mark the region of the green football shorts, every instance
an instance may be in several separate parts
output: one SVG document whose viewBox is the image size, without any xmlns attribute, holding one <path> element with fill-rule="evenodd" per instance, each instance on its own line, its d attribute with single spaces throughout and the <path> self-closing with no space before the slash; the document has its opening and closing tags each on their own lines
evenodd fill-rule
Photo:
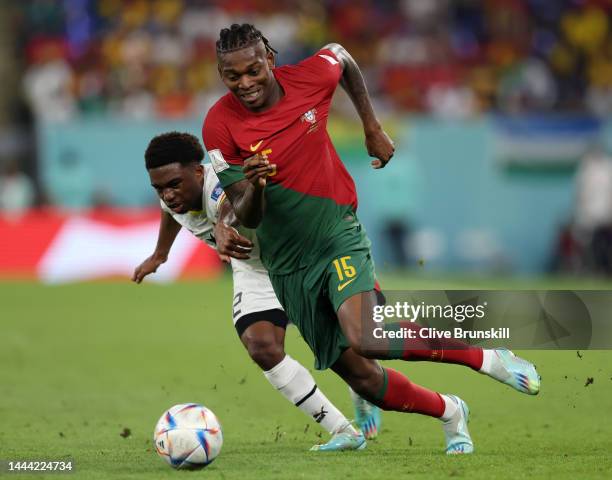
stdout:
<svg viewBox="0 0 612 480">
<path fill-rule="evenodd" d="M 327 369 L 334 364 L 349 344 L 340 327 L 336 313 L 345 300 L 356 294 L 375 289 L 375 272 L 370 250 L 370 242 L 361 224 L 355 219 L 342 221 L 331 243 L 321 253 L 320 260 L 314 264 L 291 273 L 281 275 L 270 273 L 270 278 L 277 296 L 290 320 L 297 326 L 302 336 L 315 355 L 315 368 L 319 370 Z"/>
</svg>

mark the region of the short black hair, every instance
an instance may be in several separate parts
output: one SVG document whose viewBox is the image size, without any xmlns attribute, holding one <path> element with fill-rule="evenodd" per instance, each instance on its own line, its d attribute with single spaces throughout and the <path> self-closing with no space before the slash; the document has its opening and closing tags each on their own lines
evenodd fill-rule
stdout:
<svg viewBox="0 0 612 480">
<path fill-rule="evenodd" d="M 245 23 L 241 25 L 237 24 L 232 24 L 229 28 L 225 28 L 220 31 L 219 39 L 216 43 L 216 47 L 217 55 L 234 51 L 251 46 L 256 45 L 259 41 L 263 42 L 267 52 L 277 53 L 277 51 L 271 47 L 268 40 L 264 37 L 262 33 L 251 24 Z"/>
<path fill-rule="evenodd" d="M 173 163 L 179 163 L 182 165 L 186 165 L 194 163 L 200 164 L 204 157 L 204 151 L 197 137 L 191 134 L 172 131 L 155 136 L 150 142 L 145 152 L 145 164 L 147 170 L 167 165 Z"/>
</svg>

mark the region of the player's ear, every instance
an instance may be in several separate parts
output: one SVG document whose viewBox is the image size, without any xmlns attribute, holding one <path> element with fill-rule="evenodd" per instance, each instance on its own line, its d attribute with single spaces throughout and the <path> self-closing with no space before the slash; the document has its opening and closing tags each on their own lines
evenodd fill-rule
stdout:
<svg viewBox="0 0 612 480">
<path fill-rule="evenodd" d="M 200 178 L 204 176 L 204 166 L 201 164 L 197 164 L 196 166 L 195 164 L 194 172 L 197 178 Z"/>
<path fill-rule="evenodd" d="M 269 68 L 271 69 L 275 68 L 275 55 L 273 52 L 269 51 L 268 50 L 266 54 L 266 58 Z"/>
</svg>

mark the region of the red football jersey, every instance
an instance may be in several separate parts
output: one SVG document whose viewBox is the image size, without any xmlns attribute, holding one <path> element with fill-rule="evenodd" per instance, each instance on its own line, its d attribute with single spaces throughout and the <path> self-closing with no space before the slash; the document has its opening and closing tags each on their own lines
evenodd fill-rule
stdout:
<svg viewBox="0 0 612 480">
<path fill-rule="evenodd" d="M 354 182 L 339 158 L 326 130 L 328 115 L 332 97 L 342 73 L 340 65 L 334 54 L 328 50 L 323 50 L 296 65 L 278 67 L 273 70 L 274 76 L 280 84 L 285 94 L 277 104 L 262 113 L 251 112 L 230 92 L 220 99 L 209 111 L 203 127 L 203 139 L 208 152 L 219 150 L 227 163 L 242 166 L 243 160 L 259 152 L 265 152 L 270 162 L 277 165 L 276 175 L 268 179 L 291 189 L 307 194 L 331 198 L 342 204 L 351 204 L 356 207 L 356 196 Z M 237 179 L 221 180 L 224 188 Z M 218 167 L 213 164 L 218 175 L 223 176 Z"/>
<path fill-rule="evenodd" d="M 273 73 L 285 94 L 275 105 L 261 113 L 250 112 L 231 92 L 222 97 L 210 110 L 204 122 L 203 139 L 213 166 L 224 188 L 244 178 L 242 171 L 243 161 L 258 152 L 266 155 L 270 163 L 277 166 L 275 174 L 269 177 L 266 187 L 266 212 L 258 230 L 264 263 L 272 271 L 289 271 L 309 262 L 311 257 L 286 244 L 309 242 L 315 250 L 338 216 L 348 209 L 357 210 L 357 198 L 354 182 L 339 157 L 326 130 L 329 110 L 333 94 L 342 75 L 341 65 L 331 50 L 322 50 L 298 64 L 274 68 Z M 275 239 L 282 231 L 284 245 Z M 319 223 L 318 227 L 309 226 L 310 220 Z M 312 228 L 323 229 L 315 236 Z M 302 259 L 289 259 L 289 255 L 296 255 Z"/>
</svg>

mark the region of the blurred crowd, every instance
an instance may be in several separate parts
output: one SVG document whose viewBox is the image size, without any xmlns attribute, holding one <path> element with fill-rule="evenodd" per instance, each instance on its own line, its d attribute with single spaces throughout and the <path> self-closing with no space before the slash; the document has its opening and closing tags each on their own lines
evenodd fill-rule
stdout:
<svg viewBox="0 0 612 480">
<path fill-rule="evenodd" d="M 612 0 L 321 0 L 317 1 L 231 0 L 31 0 L 16 5 L 17 47 L 24 62 L 24 88 L 31 107 L 38 119 L 61 120 L 76 116 L 112 112 L 135 118 L 175 118 L 199 116 L 225 91 L 217 76 L 214 44 L 221 28 L 246 21 L 254 23 L 279 51 L 278 63 L 295 63 L 330 41 L 342 43 L 359 62 L 380 111 L 393 113 L 420 112 L 460 119 L 491 110 L 515 113 L 556 111 L 587 112 L 600 116 L 612 114 Z"/>
<path fill-rule="evenodd" d="M 103 186 L 97 185 L 84 159 L 68 147 L 60 149 L 58 167 L 51 192 L 35 149 L 45 148 L 32 132 L 33 119 L 58 122 L 108 114 L 136 120 L 159 119 L 201 119 L 210 106 L 227 91 L 218 78 L 215 45 L 220 30 L 234 23 L 252 22 L 278 51 L 277 65 L 297 63 L 331 41 L 343 44 L 359 63 L 380 116 L 416 113 L 439 118 L 462 120 L 487 112 L 510 114 L 576 114 L 610 119 L 612 115 L 612 0 L 283 0 L 1 0 L 0 5 L 0 47 L 4 87 L 0 95 L 0 217 L 16 219 L 34 205 L 58 205 L 69 208 L 97 207 L 115 204 Z M 558 273 L 612 273 L 612 158 L 608 149 L 593 149 L 578 163 L 575 179 L 576 201 L 568 221 L 559 232 L 550 267 Z M 407 246 L 414 232 L 404 207 L 394 196 L 383 229 L 395 266 L 406 266 L 411 259 Z M 396 178 L 404 200 L 419 187 L 416 174 Z M 338 95 L 333 103 L 337 114 L 355 119 L 355 111 L 346 95 Z M 8 113 L 21 88 L 28 105 L 20 100 L 16 114 Z M 370 190 L 377 194 L 391 184 L 370 184 Z"/>
<path fill-rule="evenodd" d="M 568 222 L 560 228 L 552 260 L 552 271 L 556 273 L 575 274 L 592 273 L 612 275 L 612 157 L 600 146 L 595 146 L 585 154 L 578 165 L 575 181 L 575 201 L 572 215 Z"/>
</svg>

